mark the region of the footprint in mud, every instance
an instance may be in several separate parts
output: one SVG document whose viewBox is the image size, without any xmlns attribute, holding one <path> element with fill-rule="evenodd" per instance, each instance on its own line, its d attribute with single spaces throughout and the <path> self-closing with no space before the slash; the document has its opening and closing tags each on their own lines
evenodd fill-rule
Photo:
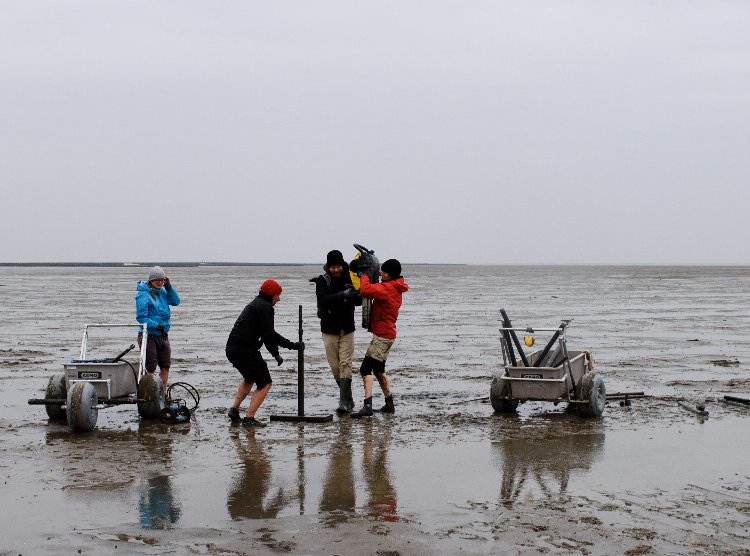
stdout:
<svg viewBox="0 0 750 556">
<path fill-rule="evenodd" d="M 274 538 L 273 533 L 278 531 L 263 528 L 256 531 L 262 534 L 256 539 L 256 540 L 272 549 L 287 552 L 293 552 L 296 548 L 296 543 L 289 541 L 280 541 Z"/>
<path fill-rule="evenodd" d="M 624 556 L 637 556 L 645 554 L 650 554 L 654 553 L 654 549 L 649 545 L 639 545 L 629 549 L 624 552 Z"/>
</svg>

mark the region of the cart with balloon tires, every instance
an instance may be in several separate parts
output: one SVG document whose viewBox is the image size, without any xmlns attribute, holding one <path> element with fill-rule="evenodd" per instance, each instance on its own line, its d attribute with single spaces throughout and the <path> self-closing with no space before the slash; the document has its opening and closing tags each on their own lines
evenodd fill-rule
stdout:
<svg viewBox="0 0 750 556">
<path fill-rule="evenodd" d="M 147 325 L 133 324 L 88 324 L 84 327 L 79 357 L 64 365 L 63 371 L 49 377 L 44 399 L 31 399 L 27 402 L 32 405 L 44 405 L 50 421 L 66 421 L 71 432 L 91 431 L 95 428 L 99 410 L 107 407 L 130 404 L 137 405 L 139 415 L 145 419 L 163 418 L 166 402 L 164 385 L 158 374 L 144 370 L 148 338 Z M 116 357 L 105 359 L 87 359 L 89 330 L 93 328 L 131 328 L 143 326 L 143 336 L 135 365 L 125 358 L 136 347 L 133 343 Z"/>
<path fill-rule="evenodd" d="M 514 328 L 504 310 L 500 310 L 503 315 L 503 326 L 500 330 L 504 366 L 493 377 L 490 390 L 490 400 L 494 410 L 501 413 L 515 412 L 519 404 L 528 401 L 549 401 L 555 404 L 567 403 L 570 410 L 584 417 L 600 417 L 603 413 L 606 401 L 606 389 L 603 378 L 593 370 L 594 362 L 589 351 L 567 350 L 566 332 L 571 320 L 563 320 L 558 328 Z M 533 333 L 550 333 L 552 337 L 543 349 L 526 354 L 517 333 L 525 334 L 524 344 L 529 347 L 534 345 Z"/>
</svg>

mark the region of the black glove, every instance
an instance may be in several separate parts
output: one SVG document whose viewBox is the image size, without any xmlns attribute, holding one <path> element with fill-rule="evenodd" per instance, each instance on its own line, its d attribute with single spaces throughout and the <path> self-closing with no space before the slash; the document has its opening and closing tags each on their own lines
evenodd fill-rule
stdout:
<svg viewBox="0 0 750 556">
<path fill-rule="evenodd" d="M 280 355 L 276 355 L 274 356 L 277 362 L 278 366 L 282 365 L 283 361 L 283 359 Z"/>
<path fill-rule="evenodd" d="M 298 351 L 304 350 L 305 349 L 305 345 L 303 341 L 297 341 L 299 342 L 294 342 L 293 347 L 292 349 Z"/>
<path fill-rule="evenodd" d="M 157 324 L 157 330 L 159 330 L 161 332 L 166 332 L 163 324 L 159 324 L 158 326 Z"/>
<path fill-rule="evenodd" d="M 359 270 L 360 259 L 358 258 L 353 260 L 349 263 L 349 267 L 352 272 L 357 273 Z"/>
</svg>

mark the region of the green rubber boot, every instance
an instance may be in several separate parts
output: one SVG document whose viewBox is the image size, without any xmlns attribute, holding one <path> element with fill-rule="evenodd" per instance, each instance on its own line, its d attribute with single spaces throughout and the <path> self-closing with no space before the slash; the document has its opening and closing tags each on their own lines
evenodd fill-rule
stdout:
<svg viewBox="0 0 750 556">
<path fill-rule="evenodd" d="M 353 400 L 350 407 L 349 401 L 352 397 L 351 389 L 352 383 L 352 379 L 340 379 L 339 383 L 340 385 L 340 392 L 339 405 L 336 411 L 339 415 L 350 413 L 353 408 Z"/>
</svg>

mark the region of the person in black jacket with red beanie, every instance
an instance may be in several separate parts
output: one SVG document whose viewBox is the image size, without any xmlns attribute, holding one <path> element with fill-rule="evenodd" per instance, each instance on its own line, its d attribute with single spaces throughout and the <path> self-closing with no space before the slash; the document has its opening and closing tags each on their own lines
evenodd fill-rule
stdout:
<svg viewBox="0 0 750 556">
<path fill-rule="evenodd" d="M 279 353 L 279 347 L 295 350 L 304 349 L 304 342 L 293 342 L 278 334 L 274 328 L 274 306 L 280 299 L 282 288 L 275 280 L 268 279 L 261 286 L 258 296 L 244 308 L 230 333 L 226 346 L 226 356 L 243 377 L 228 414 L 231 421 L 247 426 L 265 427 L 265 424 L 255 419 L 255 415 L 271 388 L 272 381 L 268 367 L 259 350 L 263 344 L 280 365 L 284 362 Z M 239 409 L 241 404 L 251 392 L 253 384 L 256 385 L 245 417 L 241 419 Z"/>
<path fill-rule="evenodd" d="M 328 253 L 324 269 L 325 273 L 311 280 L 316 286 L 317 305 L 324 345 L 328 362 L 339 389 L 339 405 L 336 411 L 340 414 L 348 413 L 355 407 L 351 390 L 352 382 L 352 360 L 354 348 L 354 307 L 363 304 L 352 284 L 349 273 L 349 267 L 340 251 L 333 250 Z"/>
</svg>

